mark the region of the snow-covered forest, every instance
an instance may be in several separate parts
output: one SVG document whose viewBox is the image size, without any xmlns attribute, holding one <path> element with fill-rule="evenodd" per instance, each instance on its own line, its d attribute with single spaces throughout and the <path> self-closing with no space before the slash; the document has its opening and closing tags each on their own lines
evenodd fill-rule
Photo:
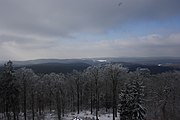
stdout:
<svg viewBox="0 0 180 120">
<path fill-rule="evenodd" d="M 32 69 L 22 68 L 15 70 L 13 68 L 13 63 L 10 61 L 4 65 L 4 69 L 0 74 L 0 119 L 5 120 L 39 120 L 43 119 L 48 120 L 74 120 L 78 119 L 87 120 L 155 120 L 180 120 L 180 115 L 177 113 L 180 113 L 180 72 L 176 71 L 157 74 L 153 74 L 147 69 L 138 68 L 135 72 L 131 72 L 126 68 L 119 64 L 104 64 L 96 66 L 91 66 L 83 71 L 79 71 L 75 70 L 71 73 L 66 74 L 58 73 L 43 74 L 35 73 Z"/>
</svg>

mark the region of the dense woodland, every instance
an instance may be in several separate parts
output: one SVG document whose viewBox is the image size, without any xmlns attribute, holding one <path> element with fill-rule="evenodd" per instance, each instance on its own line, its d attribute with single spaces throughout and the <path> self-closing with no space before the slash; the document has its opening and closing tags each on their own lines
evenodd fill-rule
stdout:
<svg viewBox="0 0 180 120">
<path fill-rule="evenodd" d="M 22 68 L 15 70 L 13 68 L 13 64 L 10 60 L 4 67 L 0 74 L 0 119 L 5 120 L 19 120 L 23 119 L 26 120 L 30 119 L 35 120 L 39 120 L 46 112 L 53 113 L 57 116 L 58 120 L 60 120 L 67 114 L 71 112 L 76 112 L 77 114 L 84 110 L 89 111 L 93 114 L 95 119 L 98 120 L 99 115 L 105 113 L 112 113 L 113 117 L 112 120 L 118 119 L 125 120 L 180 120 L 180 115 L 177 113 L 180 113 L 180 72 L 176 71 L 157 74 L 153 74 L 147 69 L 138 68 L 136 71 L 132 72 L 126 68 L 119 64 L 106 64 L 89 67 L 83 71 L 74 70 L 73 72 L 65 74 L 61 73 L 57 74 L 58 73 L 43 74 L 35 73 L 32 69 Z"/>
</svg>

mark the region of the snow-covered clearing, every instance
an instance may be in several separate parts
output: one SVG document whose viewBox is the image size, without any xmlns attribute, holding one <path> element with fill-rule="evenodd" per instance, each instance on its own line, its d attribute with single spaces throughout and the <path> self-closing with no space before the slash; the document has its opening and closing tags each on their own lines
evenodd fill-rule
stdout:
<svg viewBox="0 0 180 120">
<path fill-rule="evenodd" d="M 91 114 L 90 111 L 83 111 L 78 114 L 74 112 L 69 113 L 64 115 L 64 117 L 62 117 L 62 120 L 96 120 L 95 114 Z M 57 114 L 53 113 L 55 112 L 50 113 L 46 112 L 48 113 L 43 113 L 45 114 L 41 116 L 37 116 L 36 115 L 35 120 L 58 120 Z M 97 115 L 99 116 L 99 120 L 112 120 L 112 114 L 104 113 L 102 114 Z M 21 120 L 25 120 L 24 119 L 23 113 L 19 115 L 19 119 Z M 27 116 L 27 120 L 31 120 L 32 118 L 32 117 L 29 113 Z M 2 114 L 0 114 L 0 119 L 1 120 L 1 119 L 4 120 L 4 118 Z M 117 117 L 116 120 L 119 120 L 119 117 Z M 75 119 L 75 118 L 79 118 L 80 119 Z"/>
<path fill-rule="evenodd" d="M 62 117 L 62 120 L 74 120 L 72 119 L 77 120 L 74 118 L 79 118 L 81 120 L 95 120 L 96 119 L 95 114 L 93 114 L 91 115 L 89 111 L 83 111 L 78 114 L 76 113 L 69 113 L 64 115 L 64 117 Z M 99 120 L 112 120 L 112 114 L 99 114 Z M 44 120 L 57 120 L 57 115 L 52 115 L 54 114 L 47 113 L 44 118 Z M 118 116 L 116 119 L 117 120 L 119 120 Z"/>
</svg>

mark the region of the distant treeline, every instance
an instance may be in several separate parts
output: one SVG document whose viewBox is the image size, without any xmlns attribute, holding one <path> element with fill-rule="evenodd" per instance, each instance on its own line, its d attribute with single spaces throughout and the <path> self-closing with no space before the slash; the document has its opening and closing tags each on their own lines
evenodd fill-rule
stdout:
<svg viewBox="0 0 180 120">
<path fill-rule="evenodd" d="M 90 66 L 92 65 L 85 63 L 80 63 L 76 62 L 74 63 L 51 63 L 35 64 L 33 65 L 19 66 L 20 67 L 16 66 L 14 68 L 15 70 L 23 67 L 31 69 L 36 73 L 40 73 L 47 74 L 51 73 L 53 71 L 55 73 L 63 73 L 65 74 L 70 73 L 74 70 L 82 71 L 89 67 Z M 112 63 L 115 64 L 122 64 L 123 66 L 128 68 L 130 72 L 131 71 L 136 71 L 137 68 L 148 68 L 151 72 L 151 74 L 157 74 L 165 72 L 167 72 L 180 71 L 180 68 L 177 68 L 169 66 L 163 66 L 151 65 L 149 64 L 145 65 L 132 63 L 128 63 L 122 62 L 124 63 L 116 62 Z M 1 66 L 0 69 L 1 72 L 3 70 L 3 66 Z M 105 63 L 98 63 L 101 64 L 107 64 Z"/>
</svg>

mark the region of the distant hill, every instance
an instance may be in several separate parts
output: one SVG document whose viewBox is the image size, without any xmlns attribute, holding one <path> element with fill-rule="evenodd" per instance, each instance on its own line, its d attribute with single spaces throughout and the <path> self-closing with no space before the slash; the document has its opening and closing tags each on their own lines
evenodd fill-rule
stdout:
<svg viewBox="0 0 180 120">
<path fill-rule="evenodd" d="M 39 64 L 24 66 L 20 66 L 23 67 L 30 68 L 36 73 L 52 73 L 50 72 L 59 73 L 69 73 L 73 71 L 74 70 L 82 71 L 91 65 L 84 63 L 42 63 L 44 64 Z M 21 67 L 16 67 L 16 69 L 20 68 Z"/>
<path fill-rule="evenodd" d="M 32 65 L 40 64 L 53 63 L 57 63 L 55 64 L 60 63 L 66 64 L 73 63 L 84 63 L 91 64 L 94 62 L 92 60 L 88 59 L 37 59 L 35 60 L 20 61 L 13 61 L 13 64 L 17 66 L 21 66 Z"/>
<path fill-rule="evenodd" d="M 23 67 L 29 68 L 33 69 L 36 73 L 49 73 L 53 72 L 58 73 L 67 73 L 71 72 L 75 69 L 76 70 L 81 71 L 92 65 L 95 65 L 107 63 L 119 63 L 128 68 L 131 71 L 137 70 L 135 69 L 139 67 L 142 68 L 148 68 L 151 72 L 153 74 L 161 73 L 164 72 L 177 70 L 180 71 L 180 58 L 152 58 L 154 57 L 149 58 L 143 57 L 145 58 L 102 58 L 82 59 L 39 59 L 35 60 L 19 61 L 13 61 L 13 62 L 15 69 L 17 69 Z M 1 62 L 1 66 L 0 69 L 2 72 L 2 67 L 5 62 Z"/>
<path fill-rule="evenodd" d="M 166 65 L 173 64 L 179 65 L 180 63 L 180 57 L 125 57 L 121 58 L 94 58 L 78 59 L 37 59 L 33 60 L 19 61 L 13 61 L 13 64 L 17 66 L 28 65 L 40 64 L 49 63 L 80 63 L 95 64 L 101 62 L 125 62 L 130 63 L 143 64 L 147 64 L 156 65 L 161 64 L 165 65 L 166 63 Z M 0 65 L 2 65 L 6 62 L 4 61 L 0 61 Z"/>
<path fill-rule="evenodd" d="M 162 65 L 169 64 L 180 64 L 180 57 L 126 57 L 122 58 L 103 58 L 108 60 L 106 61 L 117 62 L 122 62 L 133 63 L 140 64 L 149 65 L 153 65 L 164 64 Z"/>
<path fill-rule="evenodd" d="M 130 71 L 134 71 L 138 68 L 148 68 L 151 72 L 151 74 L 156 74 L 166 72 L 176 71 L 180 71 L 180 68 L 176 68 L 171 66 L 161 66 L 148 64 L 144 65 L 144 64 L 130 63 L 122 63 L 125 68 L 126 66 L 129 70 Z"/>
</svg>

